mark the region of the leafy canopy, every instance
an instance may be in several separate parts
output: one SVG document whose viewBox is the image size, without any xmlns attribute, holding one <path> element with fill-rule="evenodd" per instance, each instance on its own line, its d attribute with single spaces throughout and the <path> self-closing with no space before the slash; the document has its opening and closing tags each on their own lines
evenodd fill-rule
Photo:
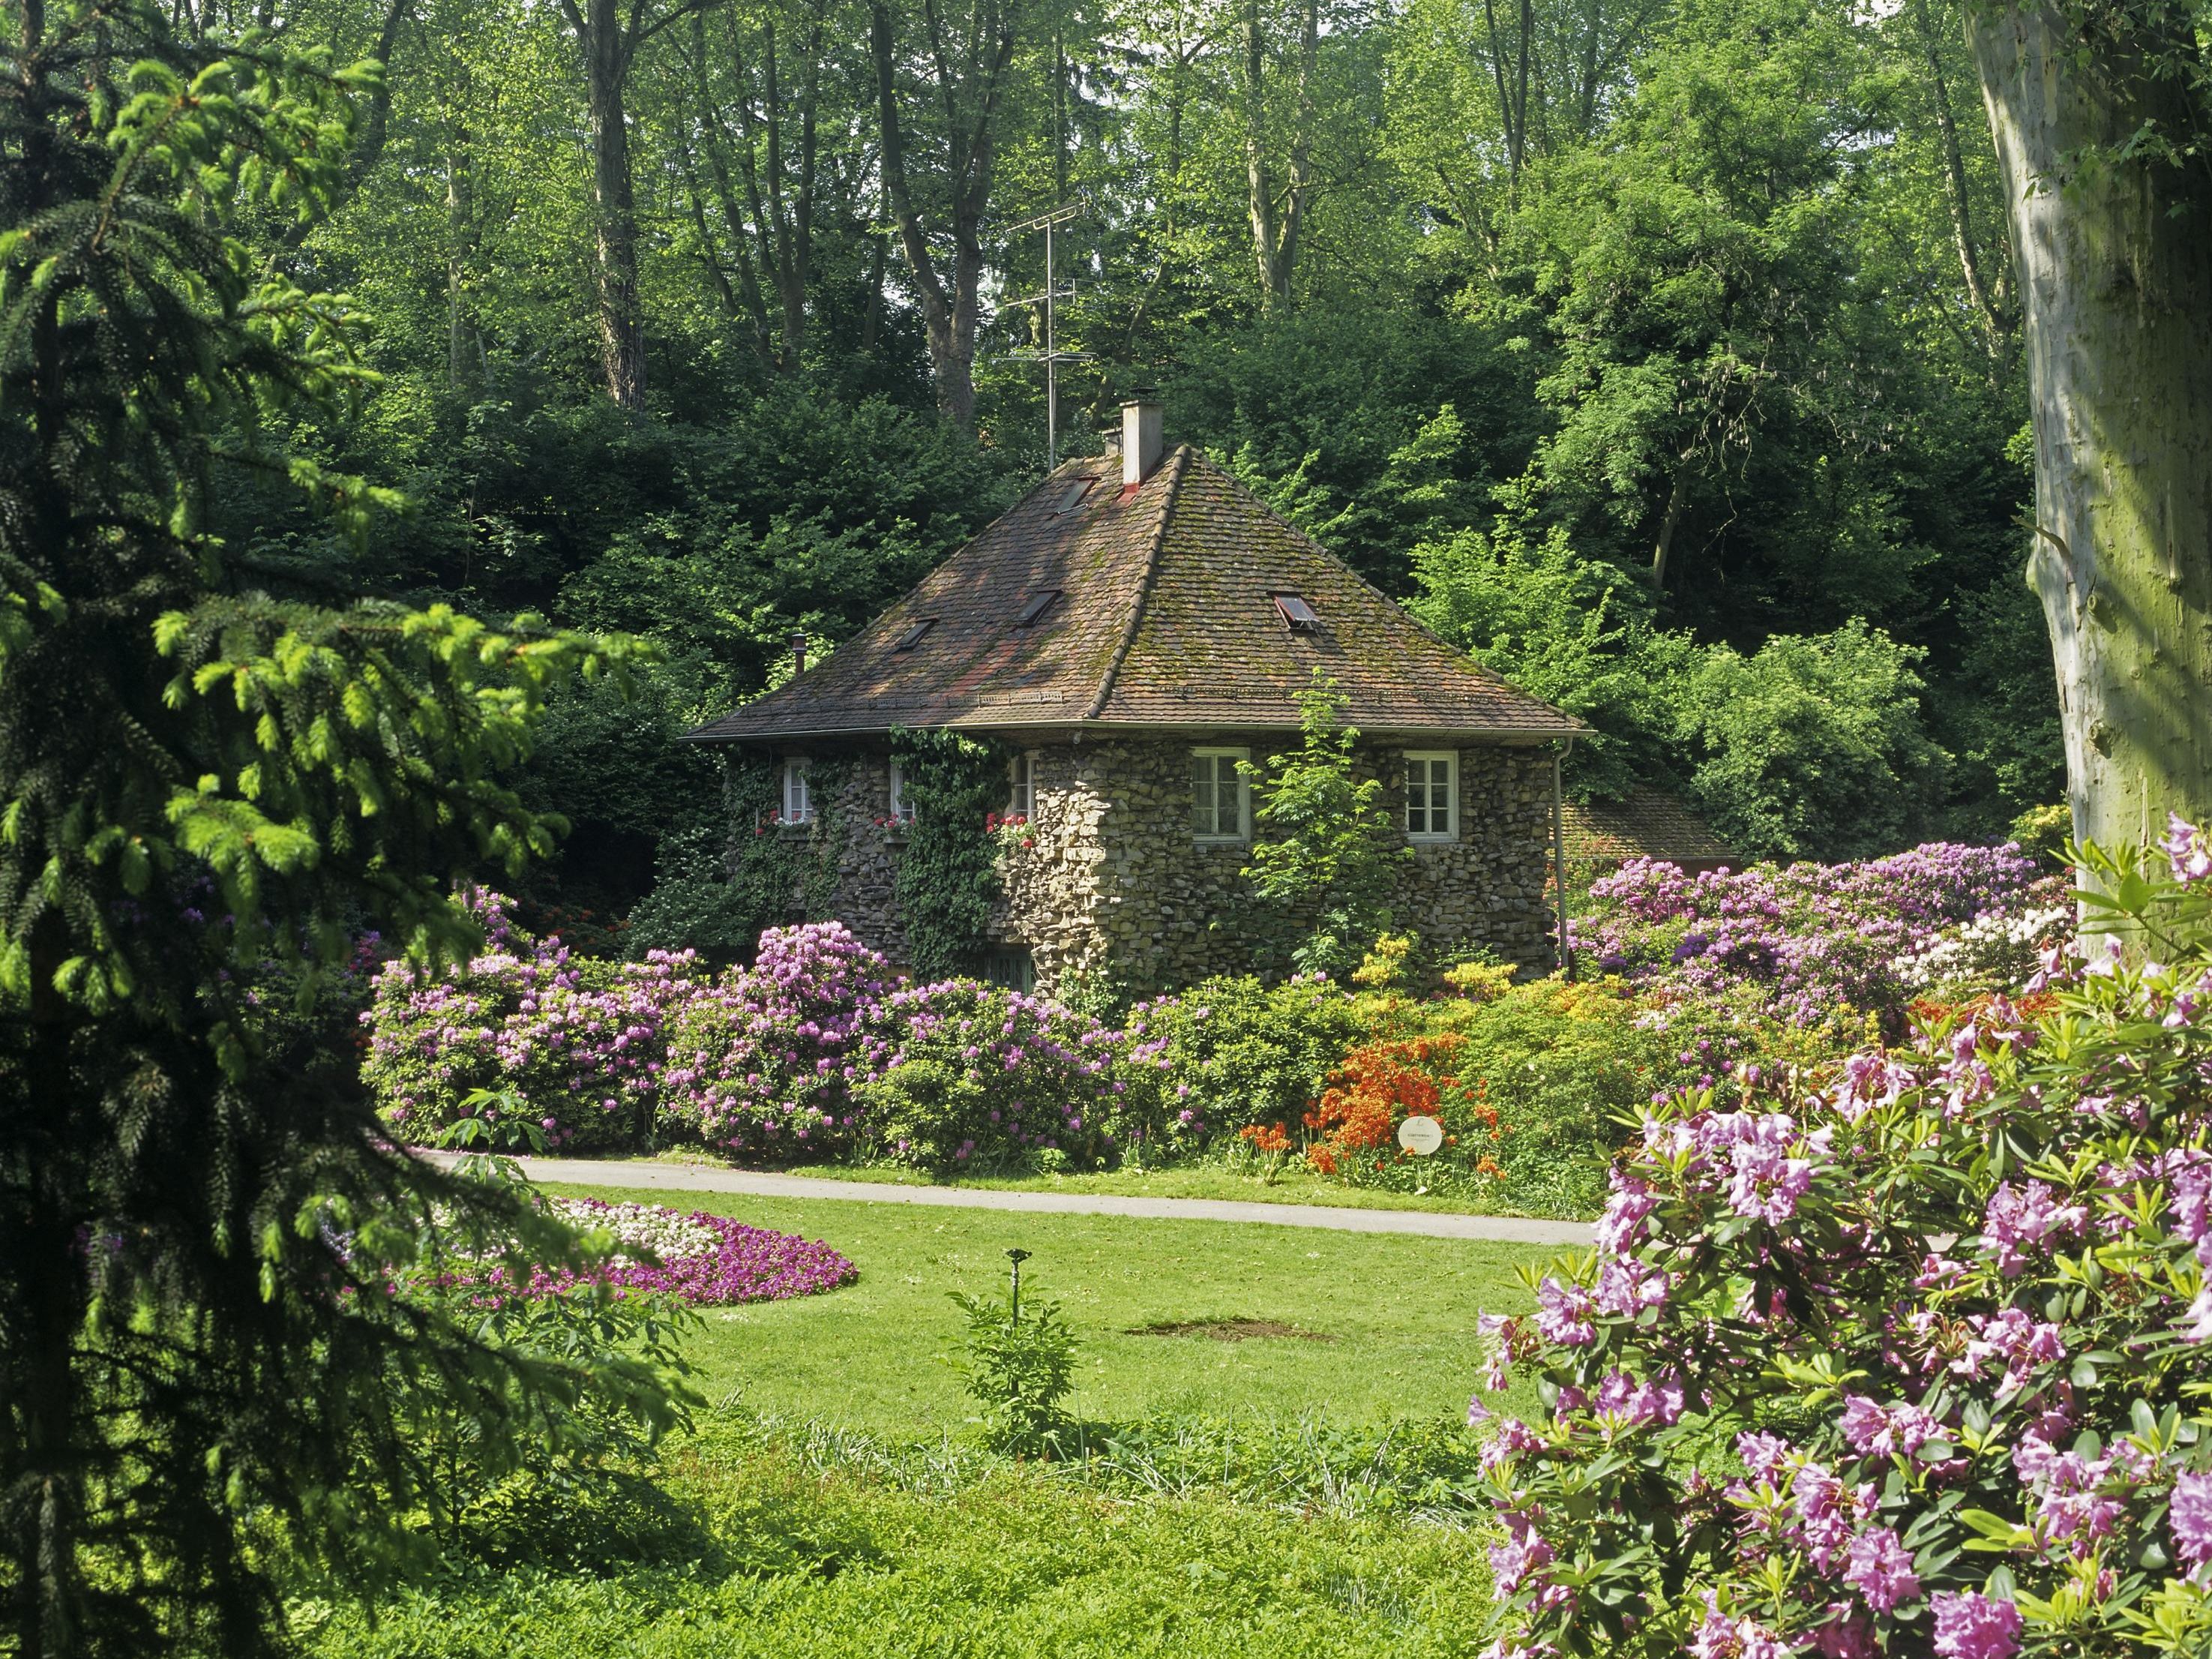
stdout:
<svg viewBox="0 0 2212 1659">
<path fill-rule="evenodd" d="M 496 629 L 443 607 L 323 609 L 275 601 L 246 586 L 205 511 L 221 481 L 247 475 L 313 500 L 356 539 L 387 495 L 283 451 L 274 435 L 297 410 L 342 402 L 370 382 L 352 307 L 258 258 L 240 228 L 312 218 L 335 198 L 360 98 L 377 75 L 256 33 L 229 47 L 179 40 L 161 12 L 137 0 L 64 0 L 0 19 L 0 1596 L 1 1641 L 24 1655 L 143 1652 L 189 1643 L 245 1656 L 272 1645 L 275 1565 L 303 1552 L 359 1584 L 405 1567 L 446 1477 L 426 1423 L 451 1423 L 487 1472 L 575 1443 L 590 1402 L 656 1434 L 677 1410 L 651 1358 L 621 1358 L 562 1317 L 489 1317 L 462 1299 L 392 1290 L 459 1234 L 514 1261 L 580 1261 L 580 1242 L 504 1187 L 448 1177 L 389 1148 L 347 1073 L 343 987 L 368 927 L 425 962 L 460 953 L 477 933 L 447 896 L 453 879 L 486 863 L 514 870 L 550 849 L 558 821 L 528 811 L 500 774 L 524 757 L 548 690 L 567 677 L 625 672 L 633 647 L 549 630 L 528 617 Z M 635 1332 L 636 1315 L 584 1299 L 578 1317 Z"/>
</svg>

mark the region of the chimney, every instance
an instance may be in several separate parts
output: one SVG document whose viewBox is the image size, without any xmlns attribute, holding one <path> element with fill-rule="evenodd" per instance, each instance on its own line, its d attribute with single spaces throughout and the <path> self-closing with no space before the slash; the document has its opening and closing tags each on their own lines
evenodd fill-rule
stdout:
<svg viewBox="0 0 2212 1659">
<path fill-rule="evenodd" d="M 1148 391 L 1122 404 L 1122 436 L 1121 447 L 1124 487 L 1133 487 L 1142 483 L 1158 465 L 1163 452 L 1163 408 Z"/>
<path fill-rule="evenodd" d="M 807 667 L 807 636 L 804 631 L 795 630 L 788 636 L 792 649 L 795 677 L 803 676 Z"/>
</svg>

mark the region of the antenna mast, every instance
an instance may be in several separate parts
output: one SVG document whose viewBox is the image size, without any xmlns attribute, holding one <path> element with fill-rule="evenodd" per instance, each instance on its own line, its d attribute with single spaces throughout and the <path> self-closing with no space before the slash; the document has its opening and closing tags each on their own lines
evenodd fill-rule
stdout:
<svg viewBox="0 0 2212 1659">
<path fill-rule="evenodd" d="M 1054 228 L 1078 217 L 1081 210 L 1078 204 L 1068 204 L 1008 228 L 1010 236 L 1041 229 L 1044 236 L 1045 284 L 1041 294 L 1008 301 L 1010 306 L 1042 305 L 1044 342 L 1043 350 L 1023 349 L 1008 354 L 1015 360 L 1042 363 L 1045 368 L 1048 436 L 1048 471 L 1057 467 L 1057 368 L 1060 363 L 1090 361 L 1093 354 L 1060 351 L 1056 345 L 1055 310 L 1057 299 L 1074 295 L 1073 283 L 1061 290 L 1055 284 Z"/>
</svg>

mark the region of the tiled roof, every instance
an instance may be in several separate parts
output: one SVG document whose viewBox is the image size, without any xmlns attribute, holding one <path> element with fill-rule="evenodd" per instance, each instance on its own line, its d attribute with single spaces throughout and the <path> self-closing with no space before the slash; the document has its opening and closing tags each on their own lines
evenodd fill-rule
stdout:
<svg viewBox="0 0 2212 1659">
<path fill-rule="evenodd" d="M 1662 790 L 1638 785 L 1620 802 L 1565 802 L 1561 811 L 1566 858 L 1574 862 L 1615 862 L 1642 856 L 1680 863 L 1741 860 L 1681 799 Z"/>
<path fill-rule="evenodd" d="M 1122 489 L 1110 458 L 1066 463 L 855 637 L 788 684 L 690 734 L 709 742 L 883 732 L 894 726 L 1152 727 L 1296 725 L 1296 698 L 1320 665 L 1345 688 L 1348 722 L 1374 732 L 1427 732 L 1528 739 L 1569 737 L 1585 729 L 1571 717 L 1516 690 L 1430 632 L 1194 449 L 1174 449 L 1139 487 Z M 1303 595 L 1319 614 L 1314 631 L 1293 634 L 1272 602 L 1278 592 Z M 1017 625 L 1026 600 L 1053 589 L 1061 595 L 1029 629 Z M 925 619 L 933 623 L 913 649 L 896 651 L 895 643 Z"/>
</svg>

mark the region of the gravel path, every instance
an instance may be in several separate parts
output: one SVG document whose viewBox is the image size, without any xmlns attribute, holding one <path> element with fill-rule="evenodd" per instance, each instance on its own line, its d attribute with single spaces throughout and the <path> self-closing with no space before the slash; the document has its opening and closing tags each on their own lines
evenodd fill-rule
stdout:
<svg viewBox="0 0 2212 1659">
<path fill-rule="evenodd" d="M 1012 1212 L 1219 1221 L 1526 1243 L 1586 1245 L 1594 1238 L 1589 1223 L 1216 1200 L 896 1185 L 715 1169 L 651 1162 L 526 1157 L 516 1160 L 533 1181 L 672 1192 L 716 1192 L 781 1197 L 975 1208 Z"/>
</svg>

